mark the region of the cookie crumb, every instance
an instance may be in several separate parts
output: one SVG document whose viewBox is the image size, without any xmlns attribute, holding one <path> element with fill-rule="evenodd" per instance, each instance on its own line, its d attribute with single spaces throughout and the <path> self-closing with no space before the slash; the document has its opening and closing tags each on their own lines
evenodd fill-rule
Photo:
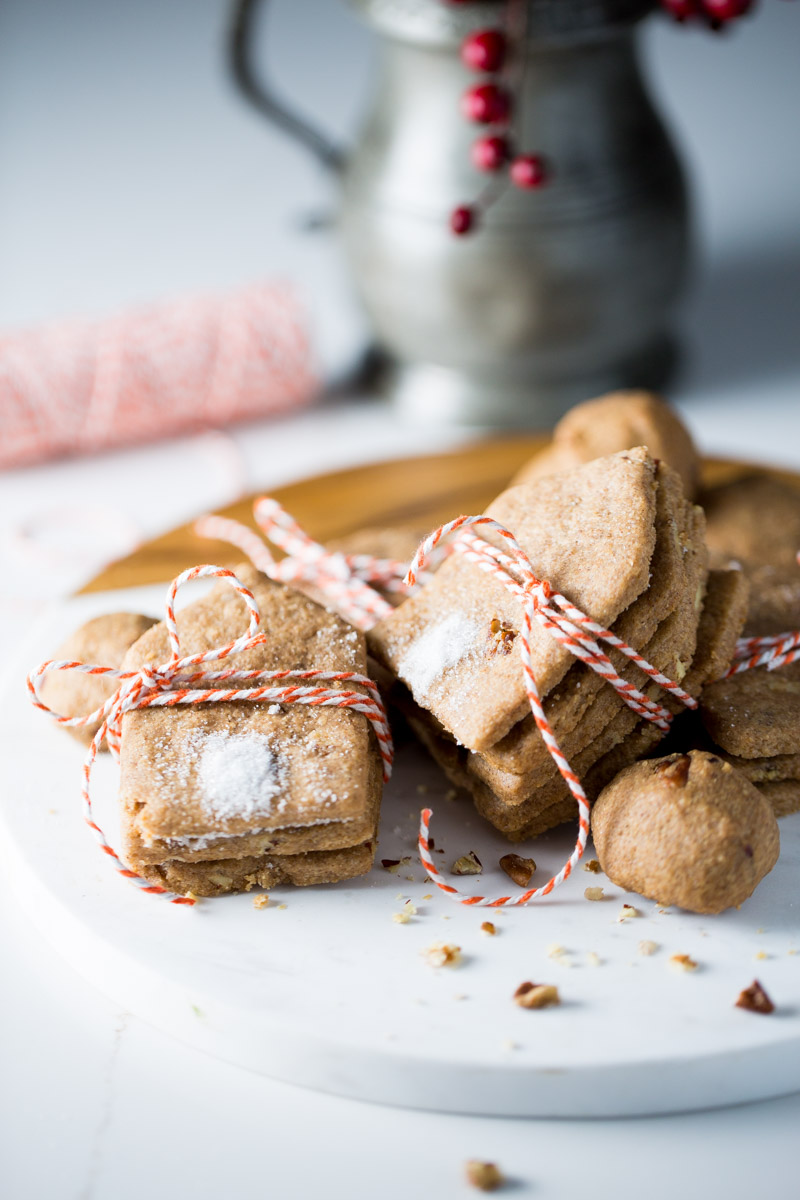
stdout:
<svg viewBox="0 0 800 1200">
<path fill-rule="evenodd" d="M 426 894 L 421 898 L 425 901 L 430 901 L 433 897 L 431 893 Z"/>
<path fill-rule="evenodd" d="M 422 953 L 430 966 L 438 968 L 443 967 L 458 967 L 462 962 L 461 948 L 455 945 L 441 942 L 434 942 Z"/>
<path fill-rule="evenodd" d="M 735 1002 L 735 1006 L 751 1012 L 765 1014 L 773 1013 L 775 1006 L 758 980 L 754 980 L 752 984 L 741 992 Z"/>
<path fill-rule="evenodd" d="M 589 901 L 601 901 L 605 899 L 604 890 L 600 887 L 587 887 L 584 892 L 585 899 Z"/>
<path fill-rule="evenodd" d="M 533 859 L 523 857 L 514 853 L 510 853 L 501 857 L 499 864 L 502 869 L 519 887 L 526 888 L 529 884 L 537 866 Z"/>
<path fill-rule="evenodd" d="M 524 981 L 516 990 L 512 997 L 516 1005 L 525 1008 L 536 1009 L 560 1004 L 560 998 L 557 986 L 542 984 L 535 984 L 529 981 Z"/>
<path fill-rule="evenodd" d="M 286 903 L 282 903 L 277 906 L 278 910 L 283 910 L 287 909 L 287 905 Z"/>
<path fill-rule="evenodd" d="M 633 918 L 639 917 L 641 915 L 638 909 L 633 906 L 628 904 L 624 904 L 617 917 L 617 922 L 621 923 Z"/>
<path fill-rule="evenodd" d="M 268 907 L 270 902 L 268 894 L 259 894 L 254 897 L 252 902 L 254 909 L 263 909 Z"/>
<path fill-rule="evenodd" d="M 588 965 L 592 967 L 598 967 L 602 964 L 602 960 L 598 954 L 593 951 L 589 951 L 586 956 Z"/>
<path fill-rule="evenodd" d="M 421 783 L 416 786 L 417 794 L 422 795 L 427 795 L 429 791 L 428 785 Z"/>
<path fill-rule="evenodd" d="M 468 1160 L 465 1167 L 467 1182 L 474 1188 L 487 1192 L 496 1190 L 503 1186 L 505 1180 L 500 1170 L 494 1163 L 475 1160 Z"/>
<path fill-rule="evenodd" d="M 686 972 L 691 972 L 697 970 L 699 964 L 687 954 L 673 954 L 669 960 L 669 965 L 675 970 Z"/>
<path fill-rule="evenodd" d="M 480 927 L 481 931 L 488 936 L 495 936 L 497 932 L 496 926 L 491 921 L 484 921 Z"/>
<path fill-rule="evenodd" d="M 657 942 L 650 940 L 642 940 L 638 943 L 637 952 L 643 956 L 651 956 L 659 949 L 659 945 Z"/>
<path fill-rule="evenodd" d="M 474 851 L 470 850 L 469 852 L 459 857 L 453 864 L 451 869 L 451 873 L 457 875 L 470 875 L 482 873 L 482 865 Z"/>
<path fill-rule="evenodd" d="M 400 924 L 408 924 L 411 918 L 417 914 L 417 909 L 411 900 L 407 900 L 403 908 L 392 915 L 393 922 Z"/>
<path fill-rule="evenodd" d="M 597 859 L 591 859 L 583 864 L 583 870 L 590 873 L 596 873 L 594 874 L 602 873 L 602 869 L 600 863 Z"/>
<path fill-rule="evenodd" d="M 758 960 L 767 960 L 770 956 L 768 953 L 762 950 L 759 950 L 754 957 Z"/>
<path fill-rule="evenodd" d="M 397 874 L 401 866 L 407 866 L 411 861 L 410 855 L 399 859 L 381 859 L 381 866 L 390 873 Z"/>
<path fill-rule="evenodd" d="M 457 797 L 457 790 L 452 788 L 445 793 L 445 800 L 450 801 L 454 801 Z"/>
</svg>

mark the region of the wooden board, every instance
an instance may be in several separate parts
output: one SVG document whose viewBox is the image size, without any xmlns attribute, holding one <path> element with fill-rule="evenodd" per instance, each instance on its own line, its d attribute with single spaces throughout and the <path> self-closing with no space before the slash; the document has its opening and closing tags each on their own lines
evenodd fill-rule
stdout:
<svg viewBox="0 0 800 1200">
<path fill-rule="evenodd" d="M 477 442 L 448 453 L 378 462 L 319 475 L 269 491 L 312 536 L 323 542 L 349 533 L 361 527 L 411 525 L 424 529 L 432 528 L 464 512 L 480 513 L 506 485 L 522 464 L 547 442 L 543 436 L 518 437 Z M 242 556 L 232 554 L 230 544 L 197 538 L 188 523 L 144 544 L 128 556 L 108 566 L 81 590 L 86 593 L 166 581 L 199 562 L 216 562 L 226 565 Z M 747 464 L 705 459 L 704 482 L 708 485 L 752 468 Z M 252 526 L 252 495 L 218 511 Z M 796 483 L 799 478 L 786 472 L 773 472 Z"/>
</svg>

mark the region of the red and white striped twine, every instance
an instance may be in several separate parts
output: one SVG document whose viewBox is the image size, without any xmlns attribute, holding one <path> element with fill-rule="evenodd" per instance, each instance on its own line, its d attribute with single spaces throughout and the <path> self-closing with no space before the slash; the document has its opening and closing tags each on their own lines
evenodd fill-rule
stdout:
<svg viewBox="0 0 800 1200">
<path fill-rule="evenodd" d="M 800 658 L 800 630 L 777 635 L 745 638 L 738 640 L 733 663 L 727 672 L 726 677 L 764 666 L 771 671 L 784 665 L 788 665 Z M 800 565 L 800 552 L 796 558 Z"/>
<path fill-rule="evenodd" d="M 105 737 L 115 758 L 119 753 L 123 713 L 143 708 L 215 702 L 254 702 L 349 708 L 366 716 L 375 733 L 383 763 L 384 780 L 390 778 L 393 756 L 393 745 L 386 712 L 374 681 L 356 672 L 236 670 L 208 670 L 203 666 L 265 643 L 268 635 L 259 630 L 261 616 L 252 593 L 244 587 L 231 570 L 206 564 L 183 572 L 171 584 L 167 594 L 165 619 L 171 651 L 170 659 L 160 666 L 150 665 L 129 672 L 72 661 L 46 661 L 29 674 L 27 684 L 32 703 L 63 725 L 77 727 L 100 721 L 83 766 L 82 802 L 84 818 L 104 853 L 109 856 L 118 872 L 146 893 L 159 895 L 177 905 L 194 905 L 194 899 L 174 893 L 137 875 L 121 860 L 94 819 L 90 791 L 92 771 L 99 748 Z M 215 577 L 227 581 L 243 599 L 250 614 L 247 632 L 226 646 L 182 657 L 174 607 L 176 593 L 183 583 L 203 577 Z M 79 717 L 68 717 L 53 711 L 39 698 L 38 685 L 48 672 L 69 670 L 118 678 L 118 691 L 92 713 Z M 226 680 L 236 684 L 254 683 L 258 686 L 225 688 L 217 686 Z M 311 680 L 319 684 L 349 684 L 348 688 L 313 686 Z M 276 687 L 281 680 L 293 681 Z"/>
</svg>

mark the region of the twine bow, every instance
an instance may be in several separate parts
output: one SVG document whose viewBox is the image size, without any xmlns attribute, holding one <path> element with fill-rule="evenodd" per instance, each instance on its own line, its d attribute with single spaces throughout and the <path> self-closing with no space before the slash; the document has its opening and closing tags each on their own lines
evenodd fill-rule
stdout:
<svg viewBox="0 0 800 1200">
<path fill-rule="evenodd" d="M 183 572 L 172 583 L 167 592 L 165 618 L 171 653 L 165 664 L 146 665 L 132 672 L 67 660 L 47 660 L 28 675 L 27 684 L 32 703 L 63 725 L 77 727 L 100 722 L 84 761 L 82 793 L 83 815 L 101 849 L 109 856 L 118 872 L 146 893 L 159 895 L 175 904 L 194 905 L 194 899 L 176 894 L 137 875 L 118 856 L 93 817 L 90 788 L 92 771 L 100 746 L 105 738 L 115 758 L 119 756 L 123 714 L 143 708 L 219 702 L 297 703 L 311 706 L 349 708 L 366 716 L 375 732 L 383 764 L 384 781 L 391 776 L 393 746 L 386 712 L 374 681 L 356 672 L 272 670 L 207 669 L 204 665 L 267 643 L 267 635 L 259 629 L 261 618 L 255 598 L 230 570 L 206 564 Z M 182 657 L 174 607 L 177 592 L 185 582 L 204 577 L 220 578 L 232 586 L 246 604 L 249 615 L 247 633 L 224 646 Z M 39 682 L 50 672 L 72 670 L 96 676 L 112 676 L 120 681 L 114 694 L 93 712 L 82 717 L 70 717 L 54 712 L 38 695 Z M 348 684 L 348 688 L 312 686 L 311 681 L 321 684 Z M 220 686 L 226 684 L 255 684 L 256 686 Z M 280 686 L 282 680 L 293 681 Z"/>
</svg>

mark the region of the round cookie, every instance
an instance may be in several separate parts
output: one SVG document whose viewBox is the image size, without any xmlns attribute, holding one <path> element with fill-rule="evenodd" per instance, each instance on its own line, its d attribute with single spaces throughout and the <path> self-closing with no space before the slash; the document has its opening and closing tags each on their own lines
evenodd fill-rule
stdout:
<svg viewBox="0 0 800 1200">
<path fill-rule="evenodd" d="M 72 634 L 51 657 L 56 660 L 67 660 L 108 667 L 119 668 L 127 651 L 157 620 L 143 614 L 123 613 L 105 614 L 88 621 Z M 113 694 L 119 684 L 114 676 L 93 676 L 77 671 L 50 672 L 43 680 L 40 692 L 42 700 L 56 713 L 72 717 L 85 715 L 95 710 Z M 100 726 L 93 724 L 76 727 L 63 726 L 75 737 L 88 746 Z"/>
<path fill-rule="evenodd" d="M 654 459 L 666 461 L 681 477 L 685 495 L 692 499 L 698 489 L 699 459 L 690 435 L 680 419 L 660 398 L 650 392 L 630 390 L 614 392 L 579 405 L 570 410 L 555 427 L 551 444 L 524 466 L 515 478 L 514 483 L 529 482 L 612 453 L 645 445 Z"/>
<path fill-rule="evenodd" d="M 601 793 L 593 809 L 592 820 L 595 849 L 604 871 L 615 884 L 666 905 L 675 905 L 696 913 L 715 914 L 742 903 L 777 862 L 779 850 L 779 831 L 771 805 L 743 775 L 714 755 L 701 750 L 633 764 L 621 772 Z"/>
</svg>

